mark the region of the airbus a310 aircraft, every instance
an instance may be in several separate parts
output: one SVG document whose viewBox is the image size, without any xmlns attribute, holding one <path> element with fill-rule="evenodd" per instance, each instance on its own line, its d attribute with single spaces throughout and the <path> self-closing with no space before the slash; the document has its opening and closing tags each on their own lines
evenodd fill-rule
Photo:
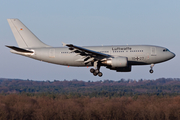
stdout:
<svg viewBox="0 0 180 120">
<path fill-rule="evenodd" d="M 67 44 L 63 43 L 63 47 L 52 47 L 45 44 L 38 39 L 20 20 L 16 19 L 7 19 L 11 29 L 13 33 L 19 47 L 13 46 L 6 46 L 12 49 L 11 52 L 17 54 L 32 58 L 38 60 L 50 63 L 61 65 L 81 67 L 90 66 L 94 66 L 94 68 L 91 68 L 90 71 L 94 76 L 99 76 L 100 78 L 103 74 L 100 71 L 100 67 L 103 66 L 111 70 L 115 70 L 117 72 L 130 72 L 133 65 L 150 65 L 150 73 L 153 73 L 153 66 L 158 63 L 164 62 L 173 58 L 175 55 L 174 53 L 169 51 L 167 48 L 163 47 L 156 46 L 150 45 L 126 45 L 104 46 L 88 46 L 82 47 L 71 44 Z"/>
</svg>

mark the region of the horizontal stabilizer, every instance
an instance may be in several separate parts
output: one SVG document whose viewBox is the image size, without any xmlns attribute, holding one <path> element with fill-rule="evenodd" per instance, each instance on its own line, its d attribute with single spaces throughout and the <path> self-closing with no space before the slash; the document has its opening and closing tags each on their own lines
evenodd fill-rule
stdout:
<svg viewBox="0 0 180 120">
<path fill-rule="evenodd" d="M 33 53 L 33 51 L 31 51 L 24 49 L 13 46 L 5 46 L 12 49 L 18 52 L 29 53 Z"/>
</svg>

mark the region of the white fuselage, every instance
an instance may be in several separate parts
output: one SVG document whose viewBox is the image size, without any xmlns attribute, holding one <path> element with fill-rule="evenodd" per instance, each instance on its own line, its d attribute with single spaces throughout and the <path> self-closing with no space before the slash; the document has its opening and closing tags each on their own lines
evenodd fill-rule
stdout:
<svg viewBox="0 0 180 120">
<path fill-rule="evenodd" d="M 121 56 L 122 57 L 127 57 L 128 59 L 128 64 L 133 65 L 143 65 L 154 64 L 166 61 L 174 57 L 175 56 L 174 53 L 173 53 L 169 51 L 162 51 L 167 48 L 157 46 L 143 45 L 127 45 L 123 46 L 99 46 L 83 47 L 85 48 L 99 52 L 103 53 L 108 54 L 115 57 Z M 30 48 L 35 52 L 31 55 L 24 55 L 32 58 L 46 62 L 62 65 L 73 66 L 92 66 L 92 64 L 84 64 L 84 60 L 82 56 L 78 55 L 75 53 L 71 51 L 66 47 L 49 47 L 45 48 Z M 14 51 L 14 53 L 18 53 Z"/>
</svg>

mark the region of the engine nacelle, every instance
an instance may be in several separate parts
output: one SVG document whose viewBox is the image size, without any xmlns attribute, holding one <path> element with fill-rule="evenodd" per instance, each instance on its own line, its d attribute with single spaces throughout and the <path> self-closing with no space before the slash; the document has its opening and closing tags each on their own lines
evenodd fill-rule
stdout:
<svg viewBox="0 0 180 120">
<path fill-rule="evenodd" d="M 116 72 L 131 72 L 131 66 L 126 66 L 128 67 L 122 67 L 124 68 L 120 67 L 122 68 L 116 68 Z"/>
<path fill-rule="evenodd" d="M 126 57 L 118 57 L 114 58 L 110 59 L 112 60 L 107 60 L 103 62 L 102 63 L 106 65 L 111 66 L 113 68 L 123 67 L 127 67 L 128 66 L 128 62 Z"/>
</svg>

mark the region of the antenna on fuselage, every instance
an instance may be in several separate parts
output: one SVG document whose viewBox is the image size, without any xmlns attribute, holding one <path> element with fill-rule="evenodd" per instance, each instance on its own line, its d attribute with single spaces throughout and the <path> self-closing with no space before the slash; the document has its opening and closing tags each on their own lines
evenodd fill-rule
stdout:
<svg viewBox="0 0 180 120">
<path fill-rule="evenodd" d="M 66 46 L 66 43 L 62 42 L 63 47 Z"/>
</svg>

